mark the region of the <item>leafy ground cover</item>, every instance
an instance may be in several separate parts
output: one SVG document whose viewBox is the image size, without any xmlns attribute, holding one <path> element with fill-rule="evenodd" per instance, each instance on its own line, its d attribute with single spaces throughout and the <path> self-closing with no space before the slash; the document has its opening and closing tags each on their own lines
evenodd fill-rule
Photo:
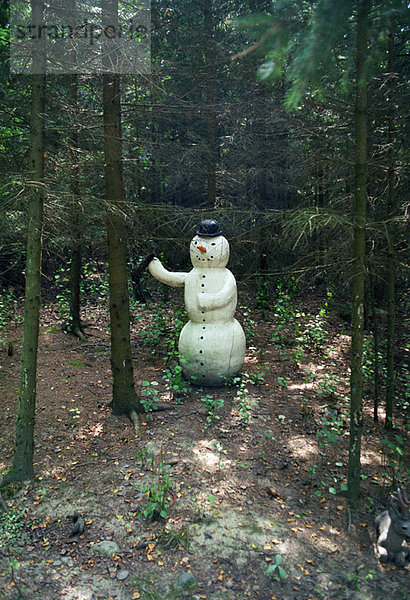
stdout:
<svg viewBox="0 0 410 600">
<path fill-rule="evenodd" d="M 398 377 L 401 396 L 395 431 L 388 435 L 372 419 L 371 401 L 366 402 L 363 448 L 363 500 L 359 511 L 351 515 L 343 496 L 346 480 L 348 449 L 348 360 L 350 340 L 346 326 L 332 309 L 332 296 L 298 298 L 293 283 L 278 288 L 273 299 L 262 285 L 256 298 L 248 296 L 238 312 L 247 337 L 248 349 L 243 374 L 224 388 L 196 388 L 186 383 L 176 362 L 175 337 L 184 320 L 183 309 L 168 308 L 182 303 L 179 295 L 150 307 L 136 304 L 133 308 L 134 368 L 136 383 L 147 409 L 138 439 L 129 421 L 112 415 L 109 406 L 111 382 L 107 313 L 103 301 L 85 308 L 86 340 L 77 340 L 61 330 L 61 307 L 52 304 L 42 309 L 36 425 L 36 479 L 31 485 L 11 486 L 2 492 L 6 506 L 0 520 L 0 596 L 6 600 L 111 599 L 279 600 L 388 598 L 402 600 L 408 591 L 408 570 L 379 565 L 375 556 L 373 518 L 386 504 L 391 487 L 406 481 L 404 381 Z M 2 471 L 10 466 L 15 428 L 21 326 L 17 319 L 3 329 L 5 351 L 0 353 L 0 442 Z M 157 401 L 169 403 L 169 410 L 154 412 Z M 372 361 L 370 349 L 365 367 L 371 375 Z M 106 548 L 99 542 L 115 542 Z M 12 339 L 14 352 L 7 352 Z"/>
</svg>

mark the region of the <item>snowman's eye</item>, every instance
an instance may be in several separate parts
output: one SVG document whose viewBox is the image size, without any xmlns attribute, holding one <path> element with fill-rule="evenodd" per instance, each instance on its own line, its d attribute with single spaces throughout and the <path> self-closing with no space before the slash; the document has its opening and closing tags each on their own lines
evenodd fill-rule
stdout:
<svg viewBox="0 0 410 600">
<path fill-rule="evenodd" d="M 217 245 L 216 244 L 215 242 L 210 244 L 213 246 Z"/>
</svg>

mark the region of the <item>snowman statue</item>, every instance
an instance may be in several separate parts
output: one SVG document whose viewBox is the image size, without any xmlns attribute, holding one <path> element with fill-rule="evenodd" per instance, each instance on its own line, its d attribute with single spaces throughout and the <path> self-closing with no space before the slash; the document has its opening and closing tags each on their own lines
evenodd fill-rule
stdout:
<svg viewBox="0 0 410 600">
<path fill-rule="evenodd" d="M 193 268 L 190 272 L 168 272 L 158 258 L 153 258 L 148 267 L 151 275 L 160 281 L 171 286 L 185 288 L 184 293 L 185 304 L 189 319 L 181 332 L 179 340 L 179 355 L 184 374 L 195 385 L 216 386 L 223 385 L 230 378 L 240 371 L 245 357 L 245 337 L 242 327 L 234 317 L 237 301 L 236 281 L 231 271 L 226 268 L 229 258 L 229 245 L 219 228 L 218 222 L 213 220 L 205 220 L 200 225 L 190 245 L 190 256 Z"/>
</svg>

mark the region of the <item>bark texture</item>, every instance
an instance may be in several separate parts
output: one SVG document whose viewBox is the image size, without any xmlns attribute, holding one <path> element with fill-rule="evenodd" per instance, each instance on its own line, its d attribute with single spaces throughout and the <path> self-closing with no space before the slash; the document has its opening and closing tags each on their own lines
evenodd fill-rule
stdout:
<svg viewBox="0 0 410 600">
<path fill-rule="evenodd" d="M 368 41 L 367 31 L 371 0 L 358 0 L 357 6 L 356 84 L 355 115 L 355 169 L 353 254 L 352 299 L 351 355 L 350 364 L 351 369 L 350 388 L 351 397 L 350 404 L 350 428 L 348 474 L 348 499 L 351 507 L 357 507 L 360 492 L 361 456 L 361 444 L 363 424 L 363 374 L 362 369 L 363 357 L 365 278 L 365 265 L 367 185 L 367 97 L 368 79 L 366 62 Z"/>
<path fill-rule="evenodd" d="M 81 241 L 82 237 L 81 233 L 80 220 L 81 213 L 80 206 L 79 182 L 78 134 L 74 121 L 77 111 L 78 77 L 76 74 L 71 74 L 68 79 L 69 87 L 69 108 L 72 119 L 69 142 L 70 146 L 70 161 L 71 165 L 70 180 L 71 204 L 70 210 L 71 220 L 71 248 L 70 281 L 69 318 L 67 325 L 67 330 L 80 338 L 84 337 L 80 314 L 81 300 L 81 266 L 82 262 L 81 253 Z"/>
<path fill-rule="evenodd" d="M 32 74 L 32 94 L 30 124 L 30 135 L 27 218 L 27 250 L 25 280 L 25 301 L 23 334 L 20 364 L 19 400 L 13 461 L 11 470 L 3 477 L 2 484 L 34 478 L 33 460 L 34 450 L 34 430 L 36 395 L 37 359 L 41 295 L 41 274 L 42 230 L 44 195 L 44 125 L 45 103 L 45 74 Z M 45 73 L 45 56 L 43 47 L 40 43 L 33 57 L 33 73 Z M 33 23 L 41 23 L 44 7 L 43 0 L 31 0 Z"/>
<path fill-rule="evenodd" d="M 387 237 L 387 314 L 386 375 L 387 382 L 386 397 L 386 417 L 385 428 L 390 430 L 393 426 L 393 410 L 395 390 L 395 377 L 394 360 L 395 338 L 395 272 L 394 239 L 395 193 L 394 132 L 394 119 L 395 115 L 394 92 L 395 75 L 394 74 L 394 19 L 390 19 L 390 28 L 388 42 L 388 66 L 389 88 L 388 127 L 388 145 L 389 149 L 388 156 L 388 187 L 387 210 L 387 225 L 386 227 Z"/>
<path fill-rule="evenodd" d="M 107 206 L 107 216 L 106 221 L 108 246 L 110 306 L 111 348 L 111 361 L 113 380 L 112 410 L 116 414 L 124 414 L 130 417 L 137 427 L 136 413 L 142 412 L 142 406 L 137 398 L 134 385 L 133 369 L 130 336 L 129 298 L 128 291 L 127 252 L 126 229 L 124 219 L 124 200 L 121 131 L 120 75 L 114 72 L 103 75 L 104 142 L 105 166 L 105 194 Z M 102 4 L 103 17 L 108 25 L 118 27 L 118 3 L 104 0 Z"/>
</svg>

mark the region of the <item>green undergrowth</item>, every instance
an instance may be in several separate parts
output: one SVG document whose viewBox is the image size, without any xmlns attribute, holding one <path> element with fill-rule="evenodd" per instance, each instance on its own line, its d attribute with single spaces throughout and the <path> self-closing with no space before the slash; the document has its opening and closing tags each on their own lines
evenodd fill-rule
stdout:
<svg viewBox="0 0 410 600">
<path fill-rule="evenodd" d="M 81 268 L 80 293 L 81 297 L 81 302 L 86 305 L 95 305 L 101 303 L 106 303 L 109 296 L 109 292 L 108 275 L 107 270 L 101 270 L 95 262 L 90 261 L 83 264 Z M 54 275 L 54 281 L 56 293 L 56 303 L 59 309 L 61 319 L 66 319 L 69 315 L 70 283 L 70 260 L 66 265 L 59 268 Z"/>
<path fill-rule="evenodd" d="M 17 299 L 13 292 L 6 290 L 0 288 L 0 343 L 3 343 L 5 340 L 5 333 L 4 331 L 6 327 L 15 316 L 17 307 Z"/>
<path fill-rule="evenodd" d="M 29 539 L 29 533 L 32 527 L 36 522 L 28 518 L 26 510 L 22 507 L 13 506 L 11 507 L 7 507 L 7 510 L 0 512 L 0 546 L 7 548 L 11 551 L 15 551 L 17 547 L 25 544 Z"/>
</svg>

